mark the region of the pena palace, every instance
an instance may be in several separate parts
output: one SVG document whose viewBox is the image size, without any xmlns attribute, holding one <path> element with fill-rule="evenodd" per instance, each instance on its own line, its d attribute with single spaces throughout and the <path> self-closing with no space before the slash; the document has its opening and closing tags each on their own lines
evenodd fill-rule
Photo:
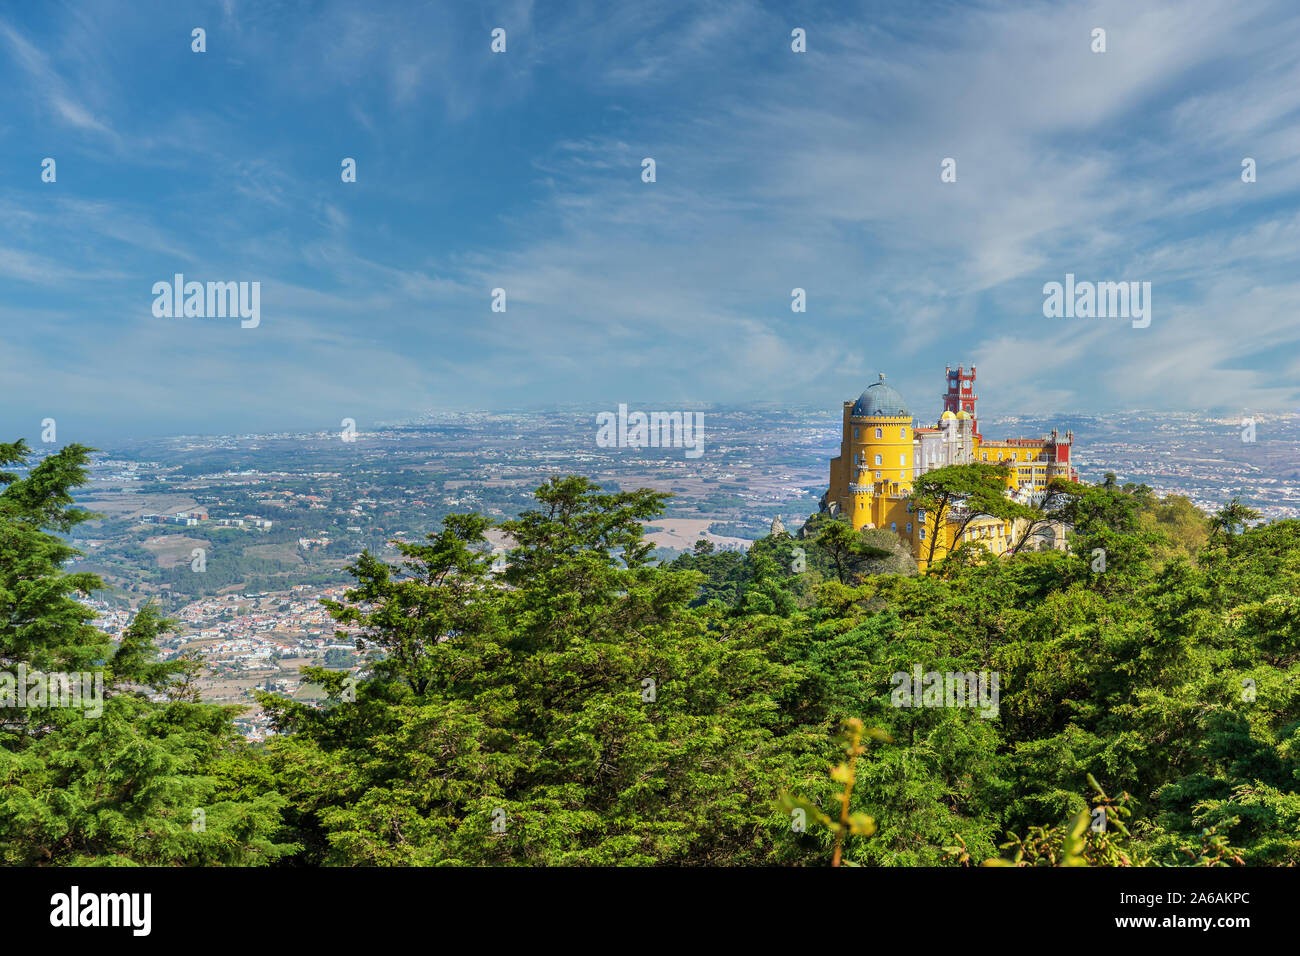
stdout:
<svg viewBox="0 0 1300 956">
<path fill-rule="evenodd" d="M 1042 502 L 1049 479 L 1059 476 L 1077 482 L 1078 474 L 1071 462 L 1073 432 L 1067 431 L 1063 440 L 1056 429 L 1041 439 L 987 440 L 980 432 L 976 413 L 975 368 L 946 368 L 946 391 L 942 396 L 944 409 L 935 427 L 917 427 L 902 394 L 886 383 L 884 373 L 854 401 L 844 401 L 841 455 L 831 460 L 829 487 L 821 502 L 823 512 L 846 517 L 854 529 L 885 528 L 897 534 L 924 570 L 931 550 L 931 535 L 940 535 L 936 558 L 954 547 L 953 537 L 966 517 L 960 510 L 945 516 L 942 529 L 912 502 L 913 482 L 921 475 L 944 466 L 975 463 L 1005 463 L 1008 467 L 1007 496 L 1028 505 Z M 1013 547 L 1019 523 L 990 516 L 977 516 L 966 526 L 964 541 L 977 541 L 997 555 Z M 1059 525 L 1042 530 L 1043 545 L 1063 548 L 1065 529 Z"/>
</svg>

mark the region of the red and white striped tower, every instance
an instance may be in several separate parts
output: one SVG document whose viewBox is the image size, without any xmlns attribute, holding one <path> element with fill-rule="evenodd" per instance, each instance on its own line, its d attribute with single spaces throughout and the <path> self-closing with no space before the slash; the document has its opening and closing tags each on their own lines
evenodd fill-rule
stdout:
<svg viewBox="0 0 1300 956">
<path fill-rule="evenodd" d="M 967 373 L 960 365 L 954 370 L 950 365 L 946 369 L 947 392 L 942 396 L 944 403 L 944 410 L 956 413 L 964 411 L 970 415 L 973 421 L 973 432 L 977 438 L 982 438 L 979 431 L 976 410 L 977 396 L 975 390 L 976 369 L 974 365 Z"/>
</svg>

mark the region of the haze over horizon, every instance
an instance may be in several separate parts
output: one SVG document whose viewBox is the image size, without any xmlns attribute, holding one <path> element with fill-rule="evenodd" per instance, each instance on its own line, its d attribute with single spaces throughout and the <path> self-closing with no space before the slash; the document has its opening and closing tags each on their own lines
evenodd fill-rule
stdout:
<svg viewBox="0 0 1300 956">
<path fill-rule="evenodd" d="M 338 438 L 340 422 L 287 422 L 255 429 L 160 429 L 152 431 L 129 427 L 129 422 L 120 428 L 76 422 L 66 431 L 60 422 L 57 443 L 42 442 L 39 422 L 13 435 L 24 439 L 37 458 L 56 452 L 63 445 L 75 442 L 95 448 L 100 454 L 138 453 L 141 446 L 190 438 L 201 440 L 263 438 L 273 436 L 316 436 Z M 982 398 L 979 419 L 989 437 L 1041 437 L 1055 427 L 1072 428 L 1083 437 L 1093 430 L 1080 422 L 1089 422 L 1117 434 L 1129 434 L 1124 425 L 1134 419 L 1177 419 L 1188 415 L 1201 420 L 1204 427 L 1216 422 L 1218 427 L 1193 429 L 1203 437 L 1223 429 L 1237 437 L 1242 420 L 1230 408 L 1157 411 L 1141 409 L 1122 409 L 1102 415 L 1089 411 L 1011 410 L 998 414 L 984 414 Z M 358 438 L 399 429 L 467 424 L 476 416 L 519 420 L 522 427 L 529 417 L 551 413 L 570 417 L 575 425 L 591 423 L 588 438 L 594 446 L 598 430 L 596 415 L 604 411 L 616 412 L 617 402 L 594 411 L 600 402 L 551 404 L 507 409 L 465 407 L 433 409 L 396 419 L 356 423 Z M 705 434 L 714 434 L 719 421 L 709 415 L 729 417 L 748 407 L 767 414 L 785 409 L 801 415 L 823 413 L 827 441 L 837 440 L 841 426 L 837 408 L 824 409 L 807 402 L 778 403 L 673 403 L 626 401 L 630 411 L 657 409 L 672 411 L 703 410 L 705 414 Z M 1286 411 L 1254 413 L 1260 431 L 1258 442 L 1291 441 L 1300 416 Z M 935 417 L 928 407 L 913 413 L 917 425 L 928 425 Z M 1130 436 L 1136 441 L 1150 436 L 1148 430 L 1135 424 Z M 1285 420 L 1284 432 L 1269 428 L 1270 421 Z"/>
<path fill-rule="evenodd" d="M 0 173 L 1 424 L 10 436 L 38 437 L 42 418 L 58 420 L 60 441 L 335 428 L 345 415 L 364 429 L 436 408 L 502 410 L 586 403 L 595 411 L 651 399 L 664 407 L 757 401 L 823 406 L 831 419 L 883 369 L 923 420 L 935 412 L 945 363 L 978 366 L 981 416 L 1219 409 L 1244 416 L 1300 406 L 1300 203 L 1300 67 L 1293 57 L 1300 25 L 1285 3 L 1177 5 L 989 3 L 961 10 L 939 3 L 645 3 L 613 11 L 598 3 L 496 3 L 481 9 L 410 4 L 360 11 L 329 1 L 307 18 L 287 8 L 228 0 L 178 9 L 167 3 L 36 5 L 0 13 Z M 152 286 L 180 272 L 189 280 L 261 282 L 261 323 L 244 329 L 236 319 L 154 317 Z M 1046 319 L 1043 285 L 1065 278 L 1152 283 L 1150 327 L 1115 318 Z M 1105 54 L 1089 50 L 1095 27 L 1108 31 Z M 941 182 L 941 160 L 956 158 L 957 181 Z M 356 159 L 356 183 L 340 181 L 343 158 Z M 807 31 L 807 53 L 791 51 L 793 28 Z M 496 27 L 508 31 L 506 53 L 489 49 Z M 806 290 L 807 312 L 791 312 L 793 288 Z M 43 158 L 57 160 L 57 181 L 41 181 Z M 191 51 L 193 28 L 206 29 L 206 53 Z M 491 311 L 492 289 L 506 289 L 507 311 Z M 1243 158 L 1256 160 L 1258 181 L 1242 182 Z M 643 158 L 655 158 L 656 182 L 642 182 Z"/>
</svg>

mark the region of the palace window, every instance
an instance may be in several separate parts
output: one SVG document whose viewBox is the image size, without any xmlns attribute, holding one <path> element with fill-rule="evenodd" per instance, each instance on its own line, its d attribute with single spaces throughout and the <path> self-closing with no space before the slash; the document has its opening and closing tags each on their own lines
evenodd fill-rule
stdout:
<svg viewBox="0 0 1300 956">
<path fill-rule="evenodd" d="M 900 453 L 899 459 L 899 463 L 900 467 L 906 467 L 906 453 Z"/>
<path fill-rule="evenodd" d="M 906 439 L 906 426 L 900 428 L 900 438 Z"/>
<path fill-rule="evenodd" d="M 906 532 L 911 535 L 913 527 L 911 522 L 906 523 Z"/>
<path fill-rule="evenodd" d="M 854 429 L 854 438 L 855 440 L 859 439 L 859 428 L 855 426 Z"/>
<path fill-rule="evenodd" d="M 882 454 L 875 454 L 875 465 L 878 466 L 882 465 Z"/>
<path fill-rule="evenodd" d="M 926 513 L 925 509 L 919 509 L 918 514 L 918 519 L 923 522 L 926 520 Z"/>
<path fill-rule="evenodd" d="M 875 438 L 879 439 L 883 437 L 883 428 L 877 427 L 875 431 Z"/>
<path fill-rule="evenodd" d="M 891 532 L 896 532 L 897 530 L 897 523 L 895 522 L 891 522 L 891 524 L 890 528 Z"/>
<path fill-rule="evenodd" d="M 922 541 L 926 540 L 926 531 L 923 527 L 919 532 L 919 539 Z"/>
</svg>

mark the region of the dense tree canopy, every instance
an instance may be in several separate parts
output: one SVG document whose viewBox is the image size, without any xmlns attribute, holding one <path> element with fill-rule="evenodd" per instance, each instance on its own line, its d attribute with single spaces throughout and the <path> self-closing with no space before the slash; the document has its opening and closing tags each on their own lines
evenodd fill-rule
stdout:
<svg viewBox="0 0 1300 956">
<path fill-rule="evenodd" d="M 269 787 L 254 795 L 240 794 L 226 773 L 245 748 L 232 726 L 230 710 L 197 702 L 192 682 L 196 665 L 186 661 L 159 663 L 155 646 L 159 633 L 171 625 L 146 604 L 114 651 L 103 633 L 87 623 L 94 615 L 74 597 L 103 587 L 93 575 L 63 573 L 59 566 L 76 552 L 50 531 L 67 531 L 92 515 L 73 507 L 72 489 L 86 480 L 87 448 L 74 445 L 44 459 L 23 478 L 0 473 L 0 673 L 13 681 L 36 674 L 67 674 L 103 689 L 97 702 L 80 699 L 81 707 L 20 706 L 13 685 L 0 710 L 0 860 L 7 864 L 253 864 L 275 859 L 291 847 L 274 842 L 285 800 Z M 0 464 L 24 464 L 29 450 L 21 442 L 0 447 Z"/>
<path fill-rule="evenodd" d="M 536 506 L 500 526 L 511 540 L 504 570 L 494 568 L 483 515 L 452 515 L 421 543 L 400 543 L 397 565 L 363 553 L 350 568 L 356 584 L 330 612 L 359 631 L 360 680 L 324 668 L 307 674 L 331 694 L 324 706 L 259 694 L 280 733 L 260 747 L 242 743 L 226 710 L 196 701 L 193 662 L 159 663 L 153 645 L 169 624 L 146 606 L 118 648 L 108 646 L 73 596 L 99 583 L 59 570 L 71 552 L 56 534 L 80 520 L 70 493 L 84 477 L 85 448 L 69 447 L 20 478 L 0 474 L 0 652 L 4 665 L 101 672 L 107 693 L 102 717 L 62 708 L 0 712 L 0 851 L 7 862 L 286 863 L 299 865 L 612 864 L 1126 864 L 1300 864 L 1300 521 L 1266 523 L 1235 501 L 1213 517 L 1137 485 L 1057 483 L 1044 509 L 1071 526 L 1069 550 L 992 554 L 964 545 L 923 576 L 887 535 L 857 532 L 826 515 L 757 541 L 745 555 L 698 548 L 666 565 L 653 564 L 643 526 L 661 512 L 666 496 L 648 491 L 605 492 L 583 477 L 555 477 L 536 491 Z M 975 466 L 966 474 L 950 469 L 922 490 L 931 507 L 963 500 L 965 510 L 1001 514 L 993 473 Z M 981 699 L 920 690 L 919 674 L 979 676 Z M 21 463 L 25 447 L 0 446 L 0 462 Z M 916 692 L 895 690 L 917 676 Z"/>
</svg>

